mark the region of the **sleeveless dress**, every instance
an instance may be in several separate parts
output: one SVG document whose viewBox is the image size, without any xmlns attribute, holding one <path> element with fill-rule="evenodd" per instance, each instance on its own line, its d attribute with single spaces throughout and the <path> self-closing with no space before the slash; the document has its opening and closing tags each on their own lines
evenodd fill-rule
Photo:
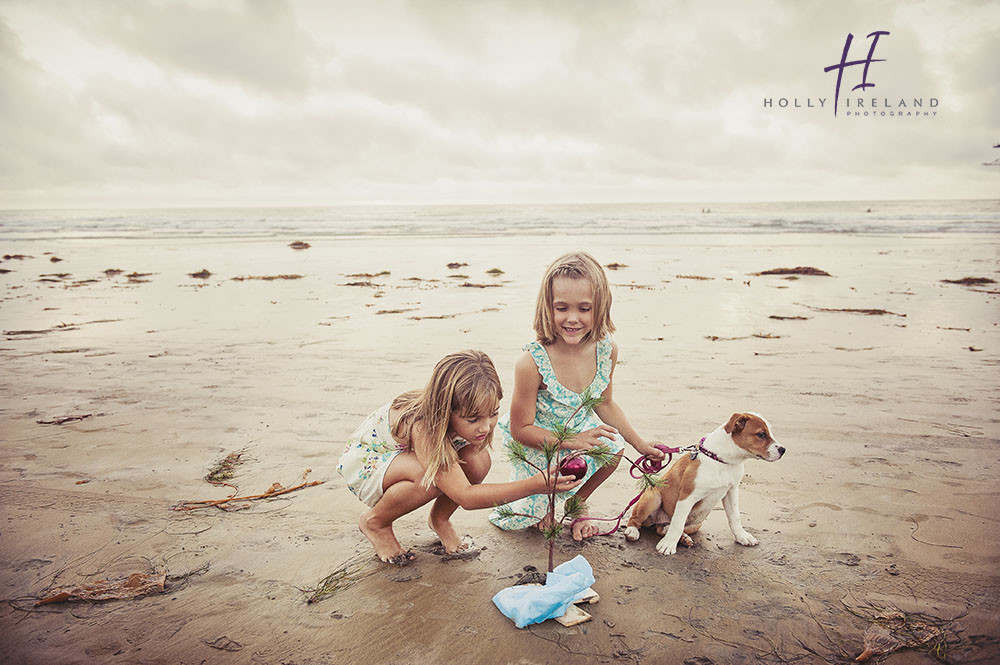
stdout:
<svg viewBox="0 0 1000 665">
<path fill-rule="evenodd" d="M 349 489 L 366 505 L 373 506 L 382 497 L 384 476 L 392 460 L 398 455 L 407 450 L 407 446 L 398 444 L 391 433 L 390 422 L 390 410 L 392 401 L 383 405 L 370 414 L 350 437 L 344 451 L 338 461 L 337 471 L 343 476 Z M 455 450 L 459 451 L 470 443 L 459 437 L 455 437 L 451 443 Z"/>
<path fill-rule="evenodd" d="M 582 402 L 582 396 L 559 383 L 544 345 L 538 340 L 524 346 L 525 351 L 529 352 L 537 367 L 545 387 L 539 389 L 536 401 L 534 425 L 550 431 L 558 424 L 566 421 Z M 532 516 L 516 515 L 504 518 L 495 510 L 489 516 L 490 522 L 504 530 L 522 529 L 533 525 L 546 515 L 548 504 L 547 495 L 537 494 L 506 504 L 512 511 Z M 596 350 L 597 368 L 594 378 L 588 389 L 592 396 L 600 396 L 609 385 L 612 366 L 611 358 L 612 344 L 609 338 L 598 341 Z M 577 431 L 584 431 L 604 424 L 595 413 L 580 410 L 568 425 Z M 523 462 L 511 461 L 512 468 L 510 480 L 519 480 L 533 476 L 538 471 Z M 509 447 L 512 437 L 510 431 L 510 416 L 508 412 L 498 423 L 498 428 L 502 434 L 505 448 Z M 545 465 L 545 455 L 540 449 L 525 446 L 528 459 L 542 469 Z M 602 436 L 602 441 L 608 445 L 614 454 L 624 449 L 625 441 L 619 433 L 613 440 Z M 556 494 L 557 507 L 578 490 L 579 486 L 574 490 Z M 587 457 L 583 457 L 588 466 L 587 479 L 598 469 L 595 462 Z"/>
</svg>

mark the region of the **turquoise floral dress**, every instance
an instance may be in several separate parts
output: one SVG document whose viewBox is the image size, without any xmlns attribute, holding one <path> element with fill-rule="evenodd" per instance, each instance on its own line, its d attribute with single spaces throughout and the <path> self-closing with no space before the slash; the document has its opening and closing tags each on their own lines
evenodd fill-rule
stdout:
<svg viewBox="0 0 1000 665">
<path fill-rule="evenodd" d="M 550 431 L 560 423 L 565 422 L 581 403 L 583 394 L 574 392 L 559 383 L 544 345 L 539 341 L 534 341 L 524 347 L 535 362 L 544 384 L 537 394 L 534 425 Z M 515 530 L 532 526 L 545 516 L 548 507 L 547 496 L 540 494 L 531 496 L 506 504 L 514 512 L 530 516 L 516 515 L 502 518 L 496 509 L 490 514 L 489 519 L 493 524 L 504 530 Z M 612 344 L 610 339 L 606 338 L 596 343 L 597 369 L 593 381 L 586 390 L 593 396 L 600 396 L 609 385 L 612 366 L 611 356 Z M 580 410 L 568 425 L 577 431 L 584 431 L 604 424 L 597 415 Z M 522 462 L 512 461 L 511 481 L 520 480 L 536 475 L 537 470 Z M 497 425 L 503 437 L 504 446 L 508 447 L 513 439 L 510 432 L 510 416 L 508 412 Z M 525 446 L 528 459 L 540 468 L 545 466 L 544 452 L 536 448 Z M 623 450 L 625 442 L 619 433 L 613 440 L 602 438 L 614 454 Z M 584 457 L 588 464 L 587 479 L 599 468 L 592 459 Z M 577 490 L 557 494 L 558 506 Z"/>
</svg>

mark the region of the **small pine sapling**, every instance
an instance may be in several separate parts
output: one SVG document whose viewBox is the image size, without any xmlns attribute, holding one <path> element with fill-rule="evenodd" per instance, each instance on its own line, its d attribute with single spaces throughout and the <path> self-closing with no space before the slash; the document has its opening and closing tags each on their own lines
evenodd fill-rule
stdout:
<svg viewBox="0 0 1000 665">
<path fill-rule="evenodd" d="M 585 391 L 582 396 L 581 403 L 566 420 L 553 428 L 553 438 L 546 440 L 541 449 L 545 459 L 545 467 L 541 468 L 530 460 L 524 445 L 517 441 L 511 441 L 507 451 L 511 462 L 523 463 L 545 474 L 548 484 L 547 496 L 548 505 L 545 517 L 539 520 L 543 536 L 547 542 L 548 554 L 548 572 L 552 572 L 554 567 L 554 546 L 556 538 L 562 533 L 564 524 L 567 520 L 571 522 L 581 516 L 585 508 L 584 501 L 574 494 L 567 499 L 564 505 L 564 513 L 560 520 L 555 519 L 556 502 L 555 475 L 575 475 L 580 472 L 575 468 L 584 457 L 592 459 L 598 468 L 613 462 L 615 455 L 607 445 L 598 445 L 585 450 L 569 450 L 562 448 L 563 444 L 572 439 L 578 432 L 569 425 L 580 411 L 590 415 L 603 398 L 590 395 L 589 391 Z M 529 517 L 533 516 L 515 512 L 508 505 L 496 508 L 501 518 L 517 516 Z"/>
</svg>

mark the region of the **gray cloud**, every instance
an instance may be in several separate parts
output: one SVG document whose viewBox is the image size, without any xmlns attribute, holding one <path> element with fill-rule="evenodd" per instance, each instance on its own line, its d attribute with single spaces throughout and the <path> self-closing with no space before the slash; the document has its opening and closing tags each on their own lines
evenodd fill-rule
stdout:
<svg viewBox="0 0 1000 665">
<path fill-rule="evenodd" d="M 342 200 L 574 200 L 822 198 L 995 196 L 996 172 L 981 168 L 982 146 L 995 141 L 1000 88 L 994 79 L 1000 11 L 991 3 L 957 2 L 916 7 L 903 3 L 724 3 L 725 14 L 696 3 L 592 2 L 442 2 L 322 3 L 301 2 L 115 3 L 0 4 L 0 206 L 151 203 L 335 203 Z M 847 32 L 854 32 L 860 50 L 873 29 L 891 29 L 871 73 L 878 94 L 941 96 L 939 118 L 912 120 L 834 118 L 831 110 L 764 108 L 763 98 L 832 98 L 834 78 L 821 70 L 838 59 Z"/>
<path fill-rule="evenodd" d="M 248 0 L 234 4 L 169 2 L 165 3 L 134 2 L 124 3 L 108 0 L 70 4 L 68 18 L 89 34 L 98 35 L 131 56 L 146 59 L 163 70 L 182 73 L 221 83 L 237 84 L 259 94 L 301 96 L 307 93 L 323 57 L 310 36 L 299 23 L 291 6 L 281 0 Z"/>
</svg>

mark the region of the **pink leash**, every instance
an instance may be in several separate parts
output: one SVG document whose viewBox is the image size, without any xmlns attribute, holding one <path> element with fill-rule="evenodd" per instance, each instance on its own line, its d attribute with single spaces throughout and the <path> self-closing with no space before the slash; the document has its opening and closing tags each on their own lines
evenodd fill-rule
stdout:
<svg viewBox="0 0 1000 665">
<path fill-rule="evenodd" d="M 671 447 L 661 444 L 654 446 L 668 455 L 665 461 L 651 459 L 644 455 L 633 461 L 626 458 L 631 464 L 629 472 L 632 477 L 636 479 L 640 478 L 645 474 L 657 473 L 672 461 L 673 453 L 697 449 L 699 446 Z M 602 521 L 616 520 L 616 526 L 608 532 L 594 534 L 598 536 L 611 535 L 617 531 L 624 516 L 627 512 L 641 497 L 645 490 L 644 488 L 634 497 L 616 518 L 582 517 L 574 519 L 570 526 L 571 528 L 578 522 L 593 520 Z"/>
</svg>

